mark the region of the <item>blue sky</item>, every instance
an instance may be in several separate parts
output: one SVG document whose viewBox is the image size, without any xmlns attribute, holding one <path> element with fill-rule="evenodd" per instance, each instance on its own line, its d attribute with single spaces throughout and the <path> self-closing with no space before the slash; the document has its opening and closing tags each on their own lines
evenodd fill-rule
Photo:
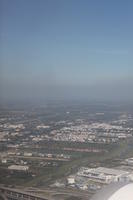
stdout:
<svg viewBox="0 0 133 200">
<path fill-rule="evenodd" d="M 108 97 L 112 98 L 116 97 L 133 99 L 131 92 L 128 93 L 127 90 L 133 88 L 133 11 L 133 0 L 127 0 L 53 0 L 0 0 L 1 8 L 1 47 L 1 71 L 0 75 L 1 81 L 1 91 L 6 98 L 21 96 L 27 96 L 30 94 L 31 97 L 47 95 L 53 98 L 53 92 L 56 97 L 56 92 L 60 96 L 64 95 L 63 91 L 65 90 L 67 95 L 72 95 L 75 91 L 75 97 L 82 96 L 87 93 L 90 94 L 90 98 Z M 110 90 L 114 91 L 114 87 L 116 92 L 109 93 Z"/>
</svg>

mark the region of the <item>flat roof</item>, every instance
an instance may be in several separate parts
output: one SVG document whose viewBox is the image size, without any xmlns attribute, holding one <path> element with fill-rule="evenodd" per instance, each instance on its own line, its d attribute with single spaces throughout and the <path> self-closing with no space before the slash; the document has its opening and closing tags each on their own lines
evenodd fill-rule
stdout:
<svg viewBox="0 0 133 200">
<path fill-rule="evenodd" d="M 121 170 L 120 170 L 109 168 L 101 167 L 96 168 L 94 171 L 99 172 L 97 173 L 101 173 L 108 174 L 117 176 L 120 175 L 126 174 L 129 172 Z"/>
</svg>

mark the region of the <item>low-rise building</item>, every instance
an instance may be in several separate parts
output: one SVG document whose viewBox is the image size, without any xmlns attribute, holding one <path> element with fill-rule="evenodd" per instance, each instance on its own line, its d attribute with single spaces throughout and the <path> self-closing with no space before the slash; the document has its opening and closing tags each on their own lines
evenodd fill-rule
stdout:
<svg viewBox="0 0 133 200">
<path fill-rule="evenodd" d="M 28 171 L 29 170 L 29 166 L 16 165 L 12 165 L 8 167 L 9 170 L 22 171 Z"/>
<path fill-rule="evenodd" d="M 125 163 L 128 165 L 132 165 L 133 167 L 133 158 L 129 158 L 125 160 Z"/>
<path fill-rule="evenodd" d="M 69 176 L 67 179 L 68 184 L 74 184 L 75 182 L 75 177 L 73 176 Z"/>
<path fill-rule="evenodd" d="M 32 153 L 28 152 L 24 152 L 24 156 L 28 156 L 31 157 L 32 155 Z"/>
<path fill-rule="evenodd" d="M 129 175 L 130 173 L 126 171 L 120 170 L 109 168 L 101 167 L 97 167 L 99 168 L 82 168 L 78 173 L 79 176 L 82 176 L 88 178 L 93 181 L 96 182 L 107 184 L 113 182 L 123 181 L 124 180 L 129 178 Z"/>
<path fill-rule="evenodd" d="M 4 159 L 4 158 L 0 161 L 4 164 L 8 163 L 7 162 L 7 159 Z"/>
</svg>

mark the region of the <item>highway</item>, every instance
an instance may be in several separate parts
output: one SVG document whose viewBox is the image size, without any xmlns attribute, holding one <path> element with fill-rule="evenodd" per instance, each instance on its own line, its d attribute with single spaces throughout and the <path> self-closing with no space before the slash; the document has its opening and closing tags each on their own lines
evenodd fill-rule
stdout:
<svg viewBox="0 0 133 200">
<path fill-rule="evenodd" d="M 27 188 L 21 189 L 11 188 L 0 186 L 0 197 L 2 197 L 2 200 L 37 200 L 63 200 L 67 197 L 75 197 L 79 198 L 79 197 L 84 200 L 89 200 L 92 195 L 92 193 L 87 193 L 89 192 L 75 190 L 67 188 L 54 188 L 56 189 L 48 188 L 41 189 L 35 188 Z"/>
<path fill-rule="evenodd" d="M 65 162 L 70 161 L 70 159 L 64 158 L 58 158 L 48 157 L 44 157 L 30 156 L 21 156 L 11 155 L 8 157 L 15 158 L 27 159 L 38 160 L 42 160 L 55 161 L 67 161 Z"/>
<path fill-rule="evenodd" d="M 44 194 L 43 196 L 34 194 L 35 193 L 29 193 L 24 191 L 18 190 L 20 189 L 15 189 L 4 187 L 0 187 L 0 198 L 3 200 L 21 200 L 19 199 L 24 200 L 51 200 L 50 198 L 44 197 Z"/>
</svg>

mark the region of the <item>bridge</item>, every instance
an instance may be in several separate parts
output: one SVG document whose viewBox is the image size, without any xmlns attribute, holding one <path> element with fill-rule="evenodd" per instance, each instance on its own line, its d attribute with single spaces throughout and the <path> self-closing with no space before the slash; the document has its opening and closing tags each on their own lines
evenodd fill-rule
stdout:
<svg viewBox="0 0 133 200">
<path fill-rule="evenodd" d="M 39 196 L 35 194 L 29 193 L 16 189 L 9 188 L 5 187 L 0 187 L 0 200 L 48 200 L 50 199 Z"/>
</svg>

